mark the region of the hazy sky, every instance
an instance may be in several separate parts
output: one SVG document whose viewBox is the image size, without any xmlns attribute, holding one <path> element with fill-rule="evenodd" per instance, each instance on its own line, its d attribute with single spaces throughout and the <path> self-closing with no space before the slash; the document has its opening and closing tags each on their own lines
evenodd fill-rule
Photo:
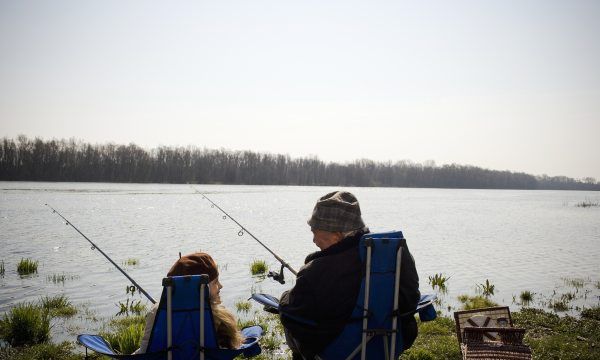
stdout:
<svg viewBox="0 0 600 360">
<path fill-rule="evenodd" d="M 194 145 L 211 148 L 246 149 L 297 156 L 316 155 L 327 162 L 368 158 L 375 160 L 435 160 L 438 164 L 455 163 L 539 174 L 600 177 L 600 1 L 390 1 L 108 1 L 54 0 L 42 1 L 0 0 L 0 137 L 21 134 L 46 138 L 77 138 L 91 142 L 136 143 L 147 148 L 162 145 Z"/>
</svg>

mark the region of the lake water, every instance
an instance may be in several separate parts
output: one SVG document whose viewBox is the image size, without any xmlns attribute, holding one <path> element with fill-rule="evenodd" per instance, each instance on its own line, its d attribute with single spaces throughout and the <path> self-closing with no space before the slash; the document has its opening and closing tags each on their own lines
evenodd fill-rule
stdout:
<svg viewBox="0 0 600 360">
<path fill-rule="evenodd" d="M 126 287 L 130 282 L 97 251 L 92 251 L 88 242 L 43 204 L 47 203 L 59 211 L 121 266 L 130 258 L 139 260 L 138 265 L 123 265 L 127 272 L 157 300 L 160 295 L 162 278 L 180 253 L 204 251 L 213 255 L 221 268 L 222 300 L 231 308 L 236 300 L 247 299 L 254 290 L 278 295 L 293 285 L 293 277 L 288 271 L 286 284 L 251 278 L 249 270 L 250 262 L 262 258 L 275 270 L 279 266 L 271 255 L 248 235 L 238 236 L 239 227 L 229 219 L 223 220 L 222 214 L 187 185 L 79 183 L 0 182 L 0 261 L 4 261 L 6 272 L 0 279 L 0 314 L 21 301 L 35 301 L 44 295 L 66 294 L 73 303 L 88 310 L 75 319 L 55 324 L 59 332 L 58 338 L 70 338 L 72 333 L 92 332 L 118 311 L 116 304 L 127 300 Z M 572 303 L 577 306 L 598 305 L 600 290 L 600 207 L 576 207 L 582 201 L 600 202 L 600 192 L 378 188 L 345 188 L 358 196 L 365 221 L 373 231 L 402 230 L 417 264 L 422 292 L 431 292 L 427 277 L 438 272 L 450 277 L 445 303 L 455 307 L 457 295 L 464 293 L 474 294 L 476 285 L 488 279 L 497 287 L 492 300 L 509 306 L 522 290 L 534 291 L 540 297 L 570 291 L 564 279 L 583 279 L 584 287 L 577 290 L 581 296 Z M 316 250 L 306 221 L 316 200 L 324 194 L 338 188 L 324 187 L 195 185 L 194 189 L 205 193 L 296 269 L 302 266 L 305 255 Z M 29 258 L 39 261 L 38 275 L 21 278 L 15 271 L 20 258 Z M 66 275 L 66 281 L 55 284 L 48 278 L 55 274 Z"/>
</svg>

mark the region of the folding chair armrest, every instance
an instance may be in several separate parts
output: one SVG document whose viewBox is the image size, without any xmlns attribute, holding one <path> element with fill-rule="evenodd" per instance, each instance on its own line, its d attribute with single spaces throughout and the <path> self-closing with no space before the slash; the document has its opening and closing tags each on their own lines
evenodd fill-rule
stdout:
<svg viewBox="0 0 600 360">
<path fill-rule="evenodd" d="M 84 334 L 80 334 L 77 338 L 78 343 L 89 349 L 104 355 L 110 356 L 119 355 L 115 352 L 107 341 L 102 337 L 98 335 Z"/>
</svg>

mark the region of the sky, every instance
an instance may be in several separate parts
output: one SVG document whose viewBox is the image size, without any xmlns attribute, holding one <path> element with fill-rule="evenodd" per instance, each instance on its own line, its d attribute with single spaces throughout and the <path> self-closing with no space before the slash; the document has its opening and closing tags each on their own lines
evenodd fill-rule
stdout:
<svg viewBox="0 0 600 360">
<path fill-rule="evenodd" d="M 0 137 L 76 138 L 90 143 L 135 143 L 146 148 L 177 145 L 290 154 L 294 157 L 316 156 L 325 161 L 345 162 L 364 158 L 379 161 L 435 161 L 438 165 L 454 163 L 530 173 L 600 179 L 600 1 L 509 0 L 495 1 L 260 1 L 111 1 L 52 0 L 44 1 L 0 0 Z"/>
</svg>

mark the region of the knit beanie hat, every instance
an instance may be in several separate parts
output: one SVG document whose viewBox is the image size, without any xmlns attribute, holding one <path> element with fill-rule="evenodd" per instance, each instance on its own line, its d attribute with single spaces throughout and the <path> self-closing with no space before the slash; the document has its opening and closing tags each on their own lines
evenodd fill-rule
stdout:
<svg viewBox="0 0 600 360">
<path fill-rule="evenodd" d="M 219 276 L 217 265 L 210 255 L 200 252 L 195 253 L 183 256 L 175 262 L 167 274 L 167 276 L 175 276 L 194 275 L 207 274 L 211 282 Z"/>
<path fill-rule="evenodd" d="M 349 192 L 343 191 L 336 191 L 327 194 L 318 200 L 313 210 L 312 217 L 307 221 L 312 229 L 334 232 L 345 232 L 363 228 L 365 225 L 361 216 L 361 212 L 357 198 Z"/>
</svg>

